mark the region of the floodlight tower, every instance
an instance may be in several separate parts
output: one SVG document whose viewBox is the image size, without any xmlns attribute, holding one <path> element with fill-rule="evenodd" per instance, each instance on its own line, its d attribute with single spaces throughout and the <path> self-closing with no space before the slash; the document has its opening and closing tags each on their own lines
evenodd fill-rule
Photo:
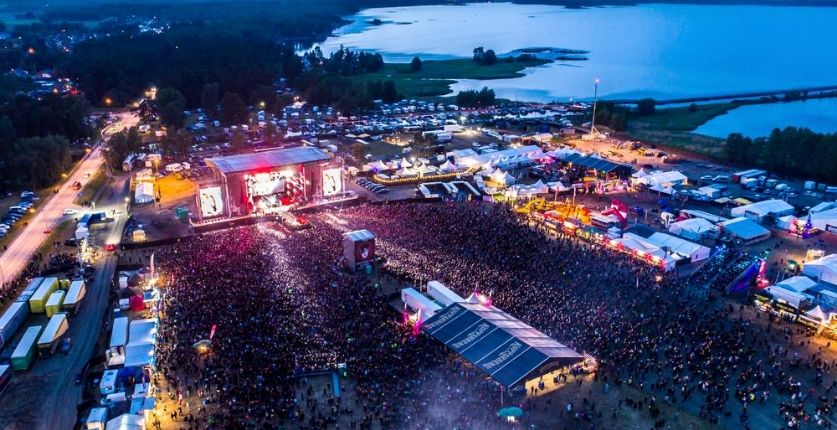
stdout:
<svg viewBox="0 0 837 430">
<path fill-rule="evenodd" d="M 599 131 L 595 127 L 595 119 L 597 104 L 597 91 L 600 81 L 599 77 L 594 80 L 594 101 L 592 117 L 591 125 L 590 134 L 597 135 Z"/>
</svg>

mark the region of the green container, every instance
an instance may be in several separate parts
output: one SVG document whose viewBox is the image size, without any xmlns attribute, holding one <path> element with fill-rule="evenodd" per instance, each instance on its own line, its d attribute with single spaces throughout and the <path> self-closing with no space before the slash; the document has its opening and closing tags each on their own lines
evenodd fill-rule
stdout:
<svg viewBox="0 0 837 430">
<path fill-rule="evenodd" d="M 182 221 L 184 221 L 188 220 L 189 216 L 189 212 L 187 208 L 183 207 L 180 207 L 176 208 L 176 218 Z"/>
<path fill-rule="evenodd" d="M 70 280 L 68 279 L 62 279 L 60 280 L 59 281 L 59 288 L 63 290 L 65 290 L 69 288 L 70 284 Z"/>
<path fill-rule="evenodd" d="M 11 365 L 13 370 L 28 370 L 35 356 L 36 348 L 36 342 L 42 330 L 42 326 L 32 326 L 27 329 L 16 348 L 14 350 L 11 357 Z"/>
</svg>

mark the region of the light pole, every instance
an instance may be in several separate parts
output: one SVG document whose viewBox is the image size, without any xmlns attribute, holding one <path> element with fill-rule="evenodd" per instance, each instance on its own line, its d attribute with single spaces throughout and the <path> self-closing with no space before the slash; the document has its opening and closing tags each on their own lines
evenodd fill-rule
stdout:
<svg viewBox="0 0 837 430">
<path fill-rule="evenodd" d="M 592 118 L 590 134 L 599 134 L 595 127 L 595 119 L 597 104 L 597 89 L 600 82 L 599 78 L 594 79 L 594 101 Z"/>
</svg>

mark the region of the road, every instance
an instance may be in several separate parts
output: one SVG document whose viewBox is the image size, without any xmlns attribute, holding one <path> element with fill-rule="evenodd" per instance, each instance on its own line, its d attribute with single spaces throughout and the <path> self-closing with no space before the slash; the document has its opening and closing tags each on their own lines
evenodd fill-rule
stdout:
<svg viewBox="0 0 837 430">
<path fill-rule="evenodd" d="M 72 429 L 77 419 L 76 406 L 81 400 L 82 386 L 74 383 L 75 376 L 84 366 L 94 353 L 94 348 L 99 337 L 105 315 L 109 310 L 109 295 L 117 262 L 116 256 L 100 251 L 100 256 L 93 264 L 96 270 L 86 296 L 77 314 L 71 318 L 67 336 L 72 339 L 72 346 L 68 356 L 59 354 L 46 358 L 37 358 L 29 371 L 15 374 L 9 386 L 0 396 L 0 429 L 38 430 Z M 108 182 L 102 192 L 103 197 L 97 206 L 105 210 L 124 208 L 124 180 Z M 94 233 L 100 242 L 111 241 L 117 242 L 127 217 L 123 213 L 105 230 Z M 46 316 L 29 317 L 25 326 L 46 322 Z"/>
<path fill-rule="evenodd" d="M 73 183 L 80 182 L 84 187 L 90 182 L 104 161 L 101 141 L 82 159 L 63 184 L 59 188 L 58 193 L 51 195 L 25 227 L 21 230 L 0 257 L 0 270 L 5 280 L 12 280 L 24 269 L 44 240 L 47 236 L 46 231 L 50 231 L 66 217 L 62 214 L 67 208 L 81 209 L 73 203 L 78 193 L 72 187 Z M 139 120 L 137 116 L 128 112 L 116 114 L 118 120 L 104 130 L 102 136 L 108 136 L 118 130 L 136 125 Z"/>
</svg>

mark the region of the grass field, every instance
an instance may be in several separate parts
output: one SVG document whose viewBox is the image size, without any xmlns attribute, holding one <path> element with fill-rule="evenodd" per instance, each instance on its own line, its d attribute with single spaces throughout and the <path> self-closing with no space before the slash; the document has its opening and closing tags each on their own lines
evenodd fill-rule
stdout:
<svg viewBox="0 0 837 430">
<path fill-rule="evenodd" d="M 393 80 L 397 90 L 403 97 L 408 98 L 443 96 L 451 92 L 450 86 L 457 79 L 473 79 L 482 80 L 507 79 L 523 76 L 523 72 L 526 68 L 540 66 L 550 61 L 540 60 L 528 62 L 501 62 L 488 66 L 480 65 L 469 59 L 453 59 L 449 60 L 428 60 L 422 62 L 422 70 L 414 72 L 409 70 L 409 64 L 387 64 L 378 72 L 354 76 L 353 80 L 360 82 Z"/>
<path fill-rule="evenodd" d="M 720 159 L 724 158 L 724 140 L 692 133 L 691 131 L 715 117 L 726 113 L 740 105 L 731 103 L 719 103 L 715 104 L 699 105 L 695 112 L 690 112 L 688 107 L 682 107 L 663 109 L 658 109 L 654 115 L 648 116 L 641 116 L 633 115 L 629 117 L 628 130 L 632 138 L 701 154 Z"/>
</svg>

